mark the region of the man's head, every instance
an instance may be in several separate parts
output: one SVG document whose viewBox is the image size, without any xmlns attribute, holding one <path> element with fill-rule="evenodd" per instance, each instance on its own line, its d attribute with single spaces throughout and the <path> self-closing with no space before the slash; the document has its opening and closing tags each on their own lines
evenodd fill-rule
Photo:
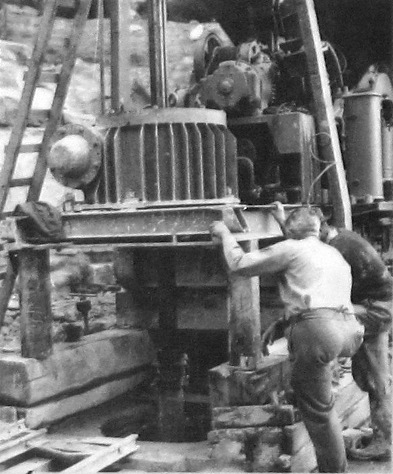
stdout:
<svg viewBox="0 0 393 474">
<path fill-rule="evenodd" d="M 311 236 L 319 237 L 320 235 L 321 220 L 318 211 L 322 212 L 318 209 L 309 207 L 307 208 L 298 208 L 290 213 L 285 222 L 285 227 L 288 237 L 294 239 L 299 240 Z"/>
<path fill-rule="evenodd" d="M 331 228 L 327 221 L 328 221 L 328 219 L 324 214 L 319 207 L 316 207 L 315 210 L 321 222 L 321 227 L 319 233 L 319 237 L 321 241 L 327 243 L 329 240 L 329 236 L 331 232 Z"/>
</svg>

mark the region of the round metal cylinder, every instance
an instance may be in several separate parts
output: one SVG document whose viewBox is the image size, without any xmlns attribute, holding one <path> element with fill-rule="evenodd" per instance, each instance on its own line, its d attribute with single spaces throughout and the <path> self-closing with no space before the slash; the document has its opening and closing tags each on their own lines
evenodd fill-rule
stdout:
<svg viewBox="0 0 393 474">
<path fill-rule="evenodd" d="M 344 114 L 346 126 L 346 145 L 345 158 L 350 194 L 358 200 L 379 199 L 383 199 L 382 166 L 382 132 L 381 107 L 382 95 L 373 93 L 358 93 L 346 96 L 344 104 Z"/>
<path fill-rule="evenodd" d="M 81 135 L 68 135 L 55 143 L 51 148 L 48 159 L 48 165 L 52 172 L 53 173 L 61 173 L 70 178 L 76 178 L 84 174 L 87 170 L 89 166 L 89 144 Z"/>
<path fill-rule="evenodd" d="M 393 179 L 393 127 L 382 126 L 382 152 L 383 174 L 383 180 L 389 180 Z"/>
<path fill-rule="evenodd" d="M 112 127 L 107 136 L 108 164 L 107 168 L 112 170 L 112 174 L 107 176 L 108 195 L 113 196 L 112 201 L 125 202 L 131 198 L 147 205 L 162 206 L 181 204 L 203 204 L 224 202 L 229 203 L 238 202 L 236 147 L 236 140 L 226 127 L 226 117 L 224 113 L 216 110 L 175 108 L 145 110 L 136 115 L 124 115 L 120 117 L 116 127 Z"/>
<path fill-rule="evenodd" d="M 99 133 L 86 126 L 71 124 L 67 124 L 57 130 L 52 139 L 52 145 L 49 152 L 48 159 L 48 166 L 52 174 L 58 182 L 65 186 L 77 189 L 83 189 L 94 180 L 101 166 L 102 156 L 103 140 Z"/>
</svg>

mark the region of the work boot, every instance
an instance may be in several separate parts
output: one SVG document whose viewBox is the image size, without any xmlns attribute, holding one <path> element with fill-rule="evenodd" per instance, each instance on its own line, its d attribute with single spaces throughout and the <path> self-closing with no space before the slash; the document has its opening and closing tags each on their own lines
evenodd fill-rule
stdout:
<svg viewBox="0 0 393 474">
<path fill-rule="evenodd" d="M 353 460 L 376 461 L 387 461 L 391 459 L 391 454 L 392 446 L 383 436 L 374 433 L 370 440 L 370 436 L 365 436 L 354 439 L 351 445 L 347 449 L 347 456 Z"/>
</svg>

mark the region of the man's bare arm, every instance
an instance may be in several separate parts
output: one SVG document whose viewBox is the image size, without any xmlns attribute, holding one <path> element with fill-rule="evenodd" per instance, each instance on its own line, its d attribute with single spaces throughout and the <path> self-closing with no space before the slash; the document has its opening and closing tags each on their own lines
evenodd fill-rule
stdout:
<svg viewBox="0 0 393 474">
<path fill-rule="evenodd" d="M 271 213 L 276 221 L 279 225 L 282 232 L 285 237 L 287 237 L 287 234 L 285 224 L 285 213 L 284 208 L 282 203 L 278 201 L 276 201 L 272 203 L 273 208 L 271 211 Z"/>
<path fill-rule="evenodd" d="M 283 270 L 287 267 L 288 261 L 288 255 L 279 243 L 265 249 L 247 253 L 242 249 L 225 224 L 220 221 L 212 223 L 211 230 L 213 238 L 221 241 L 223 248 L 224 256 L 230 272 L 243 276 L 255 276 L 273 274 Z"/>
</svg>

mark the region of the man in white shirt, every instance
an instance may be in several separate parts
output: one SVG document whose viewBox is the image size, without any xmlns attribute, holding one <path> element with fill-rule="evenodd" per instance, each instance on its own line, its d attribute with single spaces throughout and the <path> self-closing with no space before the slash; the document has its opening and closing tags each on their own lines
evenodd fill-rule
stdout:
<svg viewBox="0 0 393 474">
<path fill-rule="evenodd" d="M 319 240 L 320 220 L 316 212 L 312 209 L 299 208 L 292 212 L 285 223 L 289 239 L 261 250 L 245 253 L 223 222 L 215 222 L 211 228 L 212 236 L 220 239 L 229 272 L 244 276 L 277 275 L 280 295 L 285 307 L 285 315 L 289 322 L 287 333 L 288 342 L 292 363 L 292 384 L 296 397 L 298 406 L 315 448 L 320 472 L 345 472 L 348 468 L 340 423 L 334 408 L 334 396 L 332 390 L 332 372 L 329 364 L 338 356 L 347 357 L 352 356 L 360 346 L 363 336 L 363 329 L 354 316 L 350 298 L 352 281 L 350 268 L 338 251 Z"/>
<path fill-rule="evenodd" d="M 351 267 L 352 281 L 351 299 L 357 319 L 364 327 L 365 331 L 363 343 L 352 359 L 352 374 L 359 387 L 369 394 L 371 426 L 373 430 L 372 438 L 366 437 L 354 440 L 353 445 L 348 448 L 348 454 L 355 460 L 387 460 L 391 458 L 392 428 L 391 370 L 389 364 L 389 335 L 391 331 L 392 319 L 393 278 L 381 257 L 370 243 L 364 238 L 355 232 L 336 228 L 328 225 L 327 220 L 319 208 L 314 208 L 321 221 L 320 240 L 337 249 Z M 287 235 L 284 206 L 277 201 L 272 213 L 279 224 L 285 236 Z M 267 340 L 274 338 L 274 328 L 273 332 L 264 336 Z"/>
</svg>

